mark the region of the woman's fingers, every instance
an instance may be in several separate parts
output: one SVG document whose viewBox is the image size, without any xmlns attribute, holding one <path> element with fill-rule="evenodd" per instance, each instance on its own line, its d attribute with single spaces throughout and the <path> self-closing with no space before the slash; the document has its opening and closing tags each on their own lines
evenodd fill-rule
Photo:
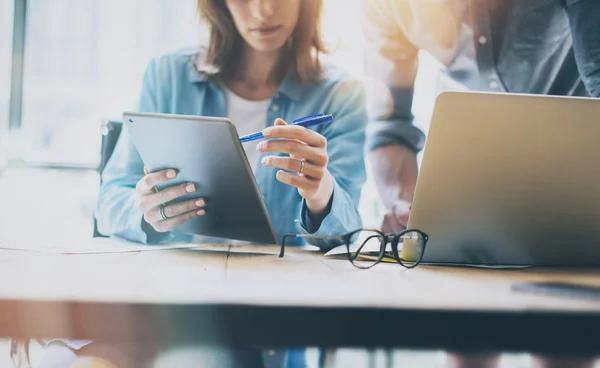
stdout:
<svg viewBox="0 0 600 368">
<path fill-rule="evenodd" d="M 320 184 L 320 180 L 316 180 L 303 176 L 293 174 L 282 171 L 278 171 L 276 175 L 277 180 L 285 184 L 295 187 L 299 190 L 301 195 L 304 197 L 316 192 L 319 188 Z"/>
<path fill-rule="evenodd" d="M 202 216 L 206 213 L 204 209 L 200 209 L 200 210 L 188 212 L 168 219 L 157 222 L 151 224 L 156 231 L 161 232 L 167 232 L 173 230 L 175 227 L 200 216 Z"/>
<path fill-rule="evenodd" d="M 256 148 L 261 152 L 272 152 L 285 153 L 295 157 L 305 158 L 305 160 L 318 166 L 326 166 L 328 161 L 327 152 L 322 148 L 317 148 L 294 141 L 286 140 L 272 140 L 261 142 Z"/>
<path fill-rule="evenodd" d="M 324 175 L 325 171 L 324 167 L 317 166 L 309 162 L 302 163 L 302 159 L 289 157 L 267 156 L 262 159 L 262 165 L 277 168 L 285 170 L 299 173 L 305 176 L 313 179 L 320 180 Z"/>
<path fill-rule="evenodd" d="M 266 138 L 273 139 L 283 139 L 298 140 L 304 142 L 310 146 L 323 148 L 326 147 L 327 141 L 325 137 L 318 133 L 310 129 L 296 125 L 282 125 L 276 124 L 281 119 L 277 119 L 275 126 L 266 128 L 263 130 L 263 134 Z"/>
<path fill-rule="evenodd" d="M 196 192 L 196 186 L 191 183 L 186 183 L 173 186 L 165 189 L 159 192 L 153 192 L 152 194 L 142 195 L 139 199 L 138 207 L 145 213 L 154 208 L 159 206 L 159 205 L 167 203 L 182 196 L 192 193 Z"/>
<path fill-rule="evenodd" d="M 177 174 L 175 170 L 169 169 L 152 173 L 148 173 L 137 183 L 136 188 L 139 194 L 144 195 L 156 192 L 155 191 L 155 187 L 159 184 L 167 182 L 175 178 Z M 147 169 L 144 170 L 147 172 Z"/>
<path fill-rule="evenodd" d="M 174 179 L 177 175 L 176 171 L 172 169 L 151 173 L 144 167 L 145 176 L 136 184 L 137 200 L 137 205 L 144 214 L 144 220 L 154 228 L 157 232 L 167 232 L 172 230 L 177 226 L 197 217 L 205 214 L 205 208 L 206 203 L 203 198 L 198 198 L 178 203 L 163 206 L 163 214 L 167 219 L 165 220 L 161 214 L 161 206 L 183 196 L 196 192 L 197 188 L 193 183 L 185 183 L 169 187 L 159 191 L 156 190 L 156 186 Z"/>
<path fill-rule="evenodd" d="M 288 125 L 283 119 L 279 118 L 277 118 L 274 123 L 274 126 L 286 126 Z"/>
<path fill-rule="evenodd" d="M 287 125 L 289 126 L 278 126 L 266 128 L 263 132 L 263 134 L 266 138 L 273 139 L 283 139 L 298 140 L 304 142 L 309 145 L 315 147 L 326 147 L 327 141 L 325 137 L 314 131 L 301 126 Z"/>
<path fill-rule="evenodd" d="M 188 212 L 192 211 L 196 211 L 203 210 L 206 205 L 206 201 L 202 198 L 185 201 L 180 203 L 171 204 L 164 207 L 163 212 L 167 218 L 173 218 Z M 160 214 L 160 206 L 159 206 L 147 212 L 144 216 L 145 220 L 149 223 L 155 223 L 163 220 Z"/>
</svg>

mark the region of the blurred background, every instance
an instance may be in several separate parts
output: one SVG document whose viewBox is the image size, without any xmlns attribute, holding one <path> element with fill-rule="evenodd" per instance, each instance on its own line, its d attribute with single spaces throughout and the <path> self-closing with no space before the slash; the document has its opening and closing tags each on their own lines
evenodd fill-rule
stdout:
<svg viewBox="0 0 600 368">
<path fill-rule="evenodd" d="M 0 124 L 0 242 L 16 242 L 39 241 L 46 238 L 83 239 L 91 236 L 93 214 L 99 179 L 96 169 L 100 158 L 100 145 L 103 126 L 109 119 L 120 120 L 122 112 L 134 108 L 140 87 L 142 74 L 150 57 L 179 48 L 198 45 L 207 37 L 198 19 L 195 0 L 0 0 Z M 360 27 L 359 0 L 325 0 L 324 33 L 332 53 L 329 57 L 341 67 L 361 78 L 363 67 L 363 37 Z M 392 354 L 398 366 L 442 367 L 443 353 L 394 352 L 387 355 L 383 350 L 368 354 L 360 350 L 346 350 L 343 356 L 350 366 L 363 366 L 370 362 L 386 367 Z M 439 67 L 426 54 L 422 54 L 414 110 L 417 125 L 426 132 L 439 81 Z M 382 209 L 372 181 L 364 187 L 361 210 L 366 224 L 377 226 L 381 220 Z M 0 344 L 0 367 L 10 367 L 7 341 Z M 33 346 L 34 361 L 39 349 Z M 518 359 L 510 362 L 509 366 L 523 361 Z"/>
<path fill-rule="evenodd" d="M 205 39 L 206 35 L 195 10 L 196 2 L 192 0 L 55 0 L 51 1 L 39 0 L 2 0 L 0 7 L 0 47 L 7 52 L 2 52 L 0 58 L 0 118 L 2 123 L 3 149 L 26 163 L 86 167 L 94 167 L 98 161 L 100 127 L 103 120 L 120 118 L 123 111 L 133 108 L 139 91 L 143 71 L 150 58 L 158 54 L 184 47 L 197 45 Z M 331 58 L 343 68 L 358 76 L 362 75 L 363 61 L 363 44 L 357 0 L 325 0 L 324 33 L 332 52 Z M 20 117 L 15 111 L 9 122 L 9 110 L 11 94 L 11 55 L 14 49 L 18 67 L 13 76 L 12 100 L 21 102 L 22 110 Z M 428 62 L 422 70 L 423 83 L 436 83 L 436 65 Z M 433 96 L 424 88 L 422 97 L 416 105 L 416 112 L 428 112 Z M 419 119 L 425 128 L 429 119 Z"/>
</svg>

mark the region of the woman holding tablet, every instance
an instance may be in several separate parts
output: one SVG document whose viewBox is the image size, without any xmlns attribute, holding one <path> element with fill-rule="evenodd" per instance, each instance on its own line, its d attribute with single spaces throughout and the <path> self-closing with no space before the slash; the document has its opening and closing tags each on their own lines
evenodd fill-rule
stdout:
<svg viewBox="0 0 600 368">
<path fill-rule="evenodd" d="M 339 235 L 361 227 L 361 220 L 357 209 L 361 189 L 366 177 L 363 155 L 366 117 L 363 91 L 358 82 L 333 66 L 322 64 L 318 57 L 324 50 L 319 27 L 322 0 L 198 0 L 198 9 L 209 25 L 210 37 L 208 47 L 203 50 L 186 50 L 155 57 L 145 71 L 138 111 L 145 112 L 228 117 L 241 135 L 262 130 L 266 140 L 248 142 L 243 144 L 277 235 L 302 232 L 323 235 Z M 193 184 L 186 183 L 166 188 L 157 193 L 154 188 L 177 178 L 174 170 L 148 173 L 127 132 L 123 132 L 104 171 L 97 213 L 98 227 L 101 233 L 144 243 L 161 243 L 173 241 L 191 241 L 190 236 L 172 230 L 178 225 L 211 210 L 202 195 Z M 66 354 L 103 357 L 121 367 L 152 365 L 147 362 L 133 361 L 130 347 L 104 346 L 98 342 L 58 340 L 54 353 L 48 351 L 50 359 L 68 361 Z M 232 352 L 228 358 L 242 366 L 254 366 L 260 360 L 268 366 L 306 367 L 304 349 L 263 353 L 257 350 Z M 331 114 L 336 118 L 332 123 L 310 128 L 286 125 L 296 119 L 320 113 Z M 191 200 L 178 204 L 167 204 L 173 200 L 189 193 L 198 194 Z M 332 246 L 337 244 L 325 242 L 317 245 Z"/>
<path fill-rule="evenodd" d="M 185 50 L 160 56 L 151 61 L 145 73 L 138 110 L 145 112 L 228 117 L 241 135 L 262 130 L 267 140 L 247 142 L 243 145 L 279 239 L 285 234 L 301 232 L 332 235 L 342 234 L 362 226 L 357 208 L 361 189 L 366 177 L 363 155 L 364 131 L 367 120 L 363 92 L 358 82 L 333 66 L 322 64 L 318 57 L 324 50 L 319 28 L 322 0 L 198 0 L 198 9 L 209 25 L 210 37 L 208 47 L 202 50 Z M 126 131 L 121 137 L 104 171 L 97 216 L 100 233 L 146 243 L 193 240 L 191 236 L 173 230 L 176 226 L 206 213 L 206 200 L 193 184 L 185 183 L 156 192 L 155 186 L 167 184 L 177 176 L 176 170 L 145 173 L 142 161 Z M 320 113 L 333 114 L 335 122 L 309 129 L 285 124 L 301 117 Z M 190 193 L 197 194 L 192 200 L 176 204 L 168 204 L 173 200 Z"/>
</svg>

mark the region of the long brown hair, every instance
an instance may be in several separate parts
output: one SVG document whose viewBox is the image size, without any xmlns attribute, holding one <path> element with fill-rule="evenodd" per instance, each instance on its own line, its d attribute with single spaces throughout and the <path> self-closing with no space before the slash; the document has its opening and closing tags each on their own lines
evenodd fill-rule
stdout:
<svg viewBox="0 0 600 368">
<path fill-rule="evenodd" d="M 289 50 L 281 61 L 280 70 L 282 74 L 290 73 L 299 81 L 303 83 L 315 81 L 323 73 L 319 60 L 319 54 L 326 52 L 321 33 L 320 20 L 323 0 L 301 0 L 300 12 L 298 22 L 291 38 L 288 43 Z M 234 73 L 237 68 L 243 44 L 243 40 L 236 28 L 232 17 L 224 0 L 198 0 L 198 10 L 201 16 L 208 24 L 210 34 L 205 63 L 209 66 L 213 76 L 221 79 Z"/>
</svg>

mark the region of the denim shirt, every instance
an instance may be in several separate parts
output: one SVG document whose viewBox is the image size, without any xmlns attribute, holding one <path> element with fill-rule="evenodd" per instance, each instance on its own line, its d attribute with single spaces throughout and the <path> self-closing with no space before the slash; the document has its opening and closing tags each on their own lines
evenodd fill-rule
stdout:
<svg viewBox="0 0 600 368">
<path fill-rule="evenodd" d="M 315 127 L 315 130 L 328 139 L 327 151 L 329 156 L 328 169 L 335 180 L 330 211 L 315 230 L 308 224 L 306 203 L 295 188 L 284 184 L 276 180 L 277 169 L 258 165 L 255 176 L 276 233 L 280 240 L 284 234 L 313 233 L 319 235 L 338 235 L 360 228 L 362 224 L 358 209 L 361 189 L 366 179 L 366 174 L 363 151 L 367 118 L 364 106 L 364 94 L 362 86 L 347 74 L 332 66 L 325 65 L 323 74 L 318 82 L 311 84 L 301 84 L 291 77 L 286 77 L 277 93 L 273 96 L 265 123 L 265 127 L 273 125 L 276 118 L 280 117 L 289 122 L 297 118 L 318 113 L 334 114 L 334 123 Z M 139 104 L 139 112 L 150 112 L 226 117 L 226 105 L 223 90 L 202 72 L 206 67 L 201 63 L 202 55 L 195 50 L 183 50 L 153 58 L 145 73 Z M 142 212 L 136 206 L 134 192 L 136 184 L 144 175 L 143 163 L 125 128 L 104 171 L 97 209 L 98 228 L 101 233 L 143 243 L 160 243 L 192 240 L 191 235 L 177 232 L 159 233 L 144 223 Z M 311 241 L 315 245 L 328 248 L 340 244 L 333 240 Z M 268 153 L 260 154 L 260 159 Z"/>
<path fill-rule="evenodd" d="M 389 144 L 403 144 L 415 151 L 421 150 L 425 142 L 425 135 L 412 124 L 413 117 L 411 112 L 419 49 L 427 52 L 443 65 L 443 74 L 447 79 L 471 90 L 518 93 L 600 97 L 600 3 L 595 0 L 364 0 L 364 30 L 368 39 L 366 55 L 365 73 L 386 86 L 386 91 L 374 97 L 378 108 L 372 110 L 372 121 L 367 128 L 367 148 L 372 149 Z"/>
</svg>

